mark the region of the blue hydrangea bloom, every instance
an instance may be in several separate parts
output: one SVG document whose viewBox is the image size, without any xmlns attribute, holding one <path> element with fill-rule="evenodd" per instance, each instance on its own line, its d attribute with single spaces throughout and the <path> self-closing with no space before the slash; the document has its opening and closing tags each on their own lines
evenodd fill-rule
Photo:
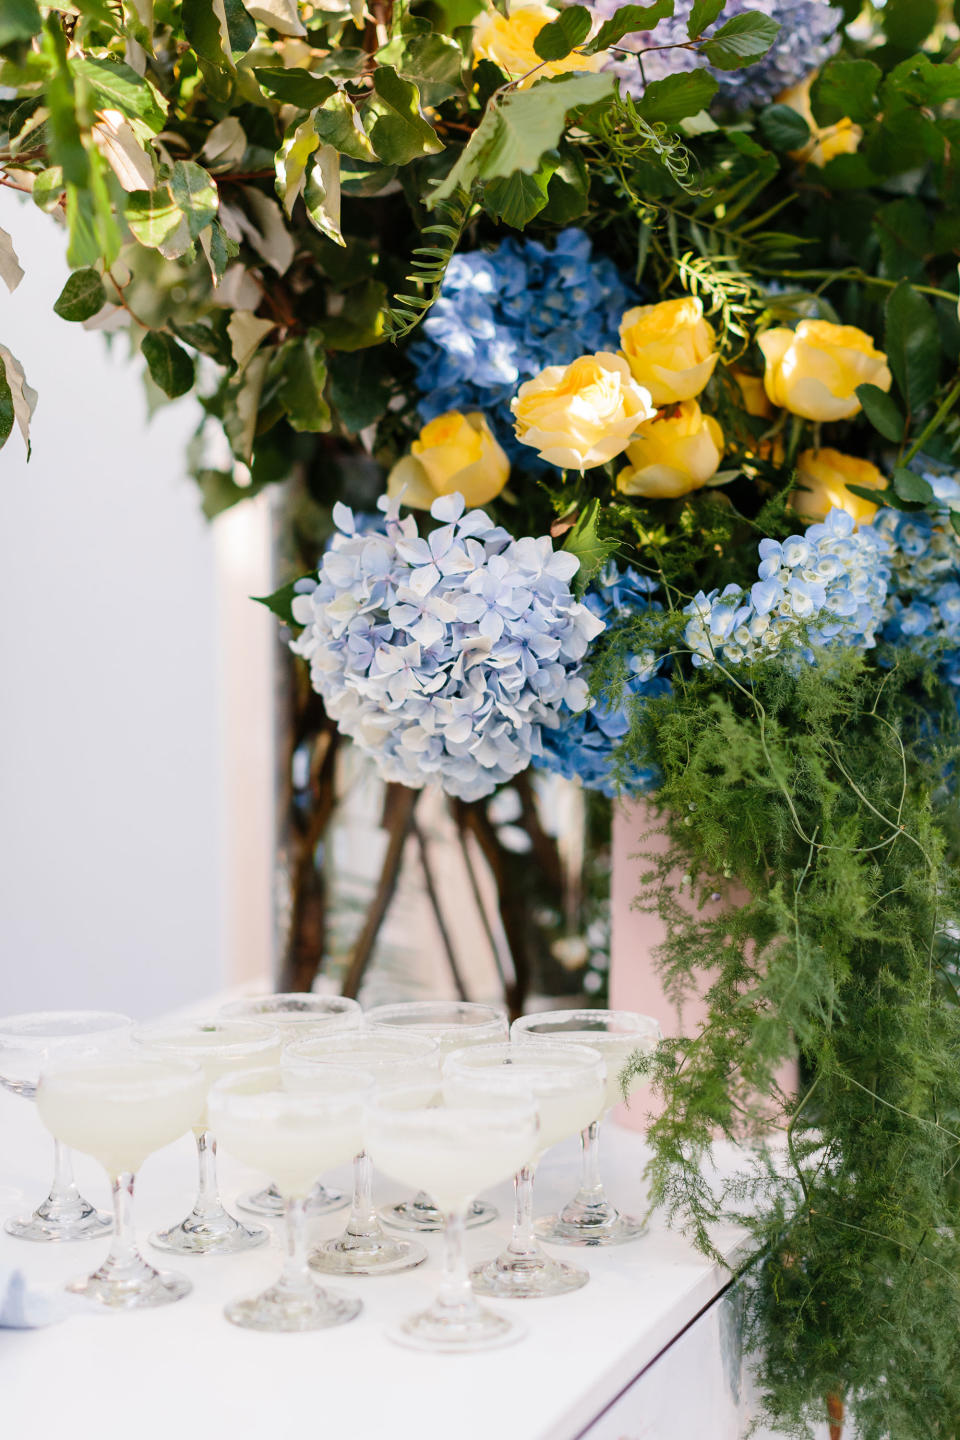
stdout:
<svg viewBox="0 0 960 1440">
<path fill-rule="evenodd" d="M 589 708 L 564 721 L 559 728 L 544 731 L 541 766 L 611 797 L 619 792 L 611 769 L 615 750 L 630 728 L 630 713 L 635 697 L 647 698 L 670 691 L 670 682 L 662 672 L 664 662 L 651 651 L 646 651 L 631 658 L 632 675 L 621 705 L 613 710 L 595 698 Z M 586 591 L 583 603 L 603 622 L 604 628 L 613 628 L 639 611 L 663 608 L 649 596 L 657 589 L 655 582 L 630 567 L 622 570 L 612 561 Z M 658 773 L 654 767 L 634 767 L 625 783 L 631 794 L 648 793 L 658 785 Z M 589 661 L 581 673 L 589 681 Z"/>
<path fill-rule="evenodd" d="M 619 348 L 618 328 L 621 316 L 636 300 L 608 258 L 593 258 L 591 237 L 577 228 L 560 231 L 552 248 L 536 240 L 508 237 L 492 250 L 469 251 L 456 255 L 449 265 L 438 297 L 408 353 L 416 372 L 420 416 L 425 422 L 449 410 L 485 412 L 499 441 L 513 461 L 522 461 L 525 469 L 546 468 L 515 438 L 508 404 L 520 385 L 549 365 L 566 364 L 583 354 Z"/>
<path fill-rule="evenodd" d="M 758 579 L 748 590 L 731 583 L 721 592 L 699 593 L 685 610 L 689 618 L 685 633 L 695 666 L 711 665 L 715 659 L 727 665 L 777 656 L 817 663 L 817 652 L 834 645 L 873 647 L 883 620 L 890 572 L 888 539 L 869 525 L 855 531 L 852 516 L 835 507 L 822 522 L 811 525 L 803 535 L 790 536 L 781 543 L 769 538 L 760 541 Z"/>
<path fill-rule="evenodd" d="M 822 66 L 839 47 L 840 38 L 836 33 L 844 15 L 841 8 L 829 5 L 828 0 L 728 0 L 715 26 L 708 27 L 708 34 L 738 14 L 748 11 L 766 13 L 782 26 L 769 51 L 760 60 L 741 69 L 726 71 L 710 69 L 720 86 L 718 98 L 739 107 L 762 106 L 771 102 L 784 90 L 795 85 Z M 673 16 L 660 22 L 654 31 L 638 32 L 624 37 L 621 43 L 630 50 L 650 46 L 684 45 L 688 41 L 687 26 L 694 0 L 676 0 Z M 649 52 L 643 56 L 643 73 L 647 83 L 680 71 L 703 67 L 703 61 L 695 50 L 679 48 Z M 606 66 L 621 78 L 621 89 L 640 96 L 644 87 L 637 59 L 625 56 L 612 57 Z M 585 0 L 600 21 L 611 18 L 623 0 Z"/>
<path fill-rule="evenodd" d="M 554 551 L 549 537 L 515 539 L 479 509 L 464 513 L 464 498 L 457 493 L 436 500 L 430 514 L 441 524 L 423 538 L 412 515 L 400 520 L 399 500 L 381 499 L 386 518 L 382 533 L 358 527 L 351 509 L 338 503 L 332 516 L 339 532 L 322 558 L 316 578 L 299 582 L 292 609 L 295 620 L 305 628 L 290 647 L 309 661 L 312 683 L 340 730 L 373 756 L 384 778 L 416 788 L 437 780 L 447 792 L 467 800 L 480 799 L 540 756 L 542 732 L 559 726 L 589 702 L 580 668 L 590 643 L 603 629 L 604 620 L 574 598 L 569 584 L 580 563 L 568 552 Z"/>
</svg>

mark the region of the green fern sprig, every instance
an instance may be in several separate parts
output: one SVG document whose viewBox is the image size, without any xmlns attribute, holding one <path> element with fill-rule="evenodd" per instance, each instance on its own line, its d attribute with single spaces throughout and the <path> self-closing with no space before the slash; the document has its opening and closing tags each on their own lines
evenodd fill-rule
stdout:
<svg viewBox="0 0 960 1440">
<path fill-rule="evenodd" d="M 412 252 L 411 269 L 405 279 L 416 290 L 412 293 L 396 293 L 384 319 L 386 339 L 396 342 L 406 337 L 419 325 L 437 299 L 447 268 L 455 253 L 466 225 L 475 209 L 468 195 L 461 190 L 438 209 L 439 217 L 421 230 L 420 237 L 437 237 L 436 242 L 418 246 Z"/>
</svg>

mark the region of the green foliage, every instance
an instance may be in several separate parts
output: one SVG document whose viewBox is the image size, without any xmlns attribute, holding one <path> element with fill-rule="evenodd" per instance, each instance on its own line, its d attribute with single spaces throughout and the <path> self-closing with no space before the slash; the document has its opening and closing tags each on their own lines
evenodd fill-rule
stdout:
<svg viewBox="0 0 960 1440">
<path fill-rule="evenodd" d="M 653 4 L 645 5 L 632 4 L 618 7 L 611 19 L 603 23 L 594 37 L 582 49 L 582 53 L 592 55 L 610 47 L 615 47 L 618 41 L 628 34 L 638 31 L 652 30 L 661 19 L 672 16 L 675 8 L 674 0 L 654 0 Z"/>
<path fill-rule="evenodd" d="M 106 295 L 100 275 L 93 269 L 77 270 L 69 277 L 53 307 L 55 312 L 62 318 L 69 321 L 84 321 L 97 314 L 106 302 Z"/>
<path fill-rule="evenodd" d="M 187 352 L 169 335 L 163 332 L 152 331 L 143 336 L 142 349 L 151 377 L 163 393 L 169 398 L 176 398 L 191 389 L 194 379 L 194 362 Z"/>
<path fill-rule="evenodd" d="M 581 564 L 574 581 L 576 594 L 581 595 L 587 586 L 619 548 L 619 540 L 615 537 L 601 535 L 602 515 L 599 499 L 593 498 L 581 511 L 574 525 L 568 532 L 563 546 L 564 550 L 575 555 Z"/>
<path fill-rule="evenodd" d="M 710 64 L 722 70 L 738 69 L 758 59 L 768 51 L 780 29 L 779 23 L 763 13 L 747 11 L 733 17 L 702 44 L 701 51 Z"/>
</svg>

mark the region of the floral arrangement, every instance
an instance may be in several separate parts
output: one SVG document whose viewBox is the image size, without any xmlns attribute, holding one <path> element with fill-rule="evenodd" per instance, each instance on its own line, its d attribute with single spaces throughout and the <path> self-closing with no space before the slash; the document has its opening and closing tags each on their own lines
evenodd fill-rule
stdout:
<svg viewBox="0 0 960 1440">
<path fill-rule="evenodd" d="M 492 0 L 203 0 L 51 6 L 20 0 L 0 8 L 0 184 L 63 224 L 72 273 L 55 307 L 64 321 L 128 334 L 154 402 L 195 391 L 204 414 L 190 455 L 207 515 L 285 485 L 290 536 L 289 582 L 267 599 L 303 662 L 295 751 L 303 757 L 301 870 L 312 873 L 329 796 L 321 782 L 339 736 L 370 753 L 410 818 L 418 787 L 436 782 L 511 883 L 482 804 L 550 769 L 602 796 L 652 795 L 670 852 L 637 875 L 639 898 L 668 922 L 662 969 L 669 987 L 708 990 L 708 1018 L 697 1037 L 669 1036 L 651 1067 L 663 1108 L 651 1131 L 653 1192 L 709 1251 L 711 1221 L 736 1215 L 755 1238 L 746 1315 L 771 1423 L 797 1434 L 850 1413 L 861 1440 L 916 1440 L 960 1428 L 960 1384 L 949 1341 L 958 1318 L 957 1127 L 960 1105 L 955 785 L 960 675 L 959 67 L 955 16 L 914 0 L 838 7 L 819 0 L 714 0 L 501 6 Z M 0 442 L 28 434 L 36 395 L 16 358 L 0 343 Z M 715 1135 L 755 1139 L 756 1174 L 716 1194 L 702 1178 Z M 699 911 L 721 877 L 739 880 L 749 903 Z M 0 276 L 11 290 L 22 275 L 14 235 L 0 230 Z M 778 1090 L 778 1066 L 800 1051 L 799 1093 Z M 787 1160 L 764 1148 L 772 1108 Z M 514 890 L 504 929 L 516 934 L 523 897 Z"/>
</svg>

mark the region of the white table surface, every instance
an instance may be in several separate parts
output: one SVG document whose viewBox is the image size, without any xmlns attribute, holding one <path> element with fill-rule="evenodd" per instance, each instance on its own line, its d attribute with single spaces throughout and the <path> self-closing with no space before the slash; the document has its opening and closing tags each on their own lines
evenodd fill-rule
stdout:
<svg viewBox="0 0 960 1440">
<path fill-rule="evenodd" d="M 608 1250 L 556 1247 L 552 1253 L 588 1266 L 592 1281 L 573 1295 L 541 1300 L 494 1302 L 529 1327 L 523 1341 L 503 1350 L 468 1356 L 434 1356 L 397 1347 L 384 1337 L 384 1326 L 429 1302 L 439 1281 L 440 1238 L 426 1236 L 430 1261 L 403 1276 L 330 1280 L 332 1285 L 363 1298 L 360 1318 L 342 1328 L 302 1335 L 245 1332 L 227 1323 L 220 1312 L 228 1299 L 258 1291 L 277 1276 L 281 1259 L 276 1243 L 237 1257 L 183 1259 L 143 1247 L 154 1264 L 188 1273 L 196 1288 L 184 1301 L 157 1310 L 122 1314 L 82 1313 L 41 1331 L 0 1330 L 0 1435 L 12 1440 L 54 1435 L 83 1440 L 127 1433 L 139 1440 L 298 1440 L 313 1434 L 329 1440 L 573 1440 L 714 1298 L 730 1277 L 655 1216 L 645 1238 Z M 30 1209 L 43 1195 L 51 1164 L 51 1144 L 30 1103 L 0 1091 L 0 1219 Z M 195 1177 L 193 1143 L 186 1138 L 147 1160 L 137 1186 L 137 1226 L 140 1236 L 187 1213 Z M 57 1285 L 95 1268 L 107 1250 L 107 1241 L 54 1245 L 23 1242 L 0 1233 L 0 1266 L 20 1266 L 33 1284 Z M 603 1148 L 603 1170 L 611 1198 L 624 1209 L 642 1209 L 645 1150 L 639 1137 L 608 1123 Z M 535 1207 L 543 1214 L 571 1197 L 576 1175 L 576 1148 L 572 1142 L 548 1154 L 538 1174 Z M 494 1255 L 508 1236 L 512 1191 L 504 1187 L 494 1194 L 501 1220 L 467 1233 L 470 1262 Z M 106 1177 L 92 1161 L 77 1157 L 77 1177 L 87 1198 L 108 1207 Z M 221 1180 L 227 1203 L 262 1178 L 221 1156 Z M 313 1223 L 316 1241 L 338 1234 L 347 1213 L 342 1210 Z M 377 1177 L 377 1201 L 400 1199 L 401 1189 Z M 716 1235 L 723 1252 L 732 1256 L 740 1236 L 732 1228 Z M 324 1177 L 348 1187 L 348 1171 Z"/>
</svg>

